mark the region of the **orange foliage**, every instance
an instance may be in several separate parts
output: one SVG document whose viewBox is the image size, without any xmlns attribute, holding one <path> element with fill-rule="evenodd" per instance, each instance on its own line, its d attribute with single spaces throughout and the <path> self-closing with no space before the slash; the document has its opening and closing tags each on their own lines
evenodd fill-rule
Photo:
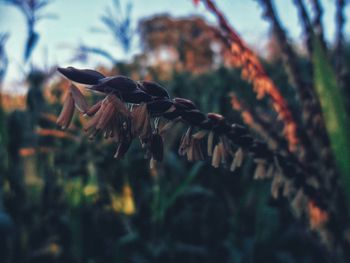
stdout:
<svg viewBox="0 0 350 263">
<path fill-rule="evenodd" d="M 36 130 L 36 133 L 41 136 L 49 136 L 57 138 L 68 138 L 72 139 L 74 138 L 73 136 L 66 133 L 66 132 L 53 129 L 45 129 L 41 128 Z"/>
<path fill-rule="evenodd" d="M 284 128 L 283 133 L 288 141 L 290 150 L 294 152 L 299 141 L 297 135 L 297 126 L 289 109 L 286 101 L 273 81 L 269 78 L 264 69 L 257 56 L 243 41 L 235 31 L 228 23 L 223 15 L 216 7 L 213 1 L 209 0 L 203 0 L 208 8 L 210 10 L 218 17 L 221 28 L 223 32 L 220 34 L 225 34 L 222 38 L 231 49 L 231 55 L 229 59 L 230 66 L 242 68 L 242 78 L 253 84 L 253 91 L 257 94 L 257 99 L 262 99 L 267 95 L 271 98 L 273 107 L 278 114 L 278 118 L 284 122 Z"/>
<path fill-rule="evenodd" d="M 28 157 L 33 155 L 37 153 L 37 152 L 42 153 L 49 153 L 54 151 L 54 149 L 49 147 L 40 147 L 37 149 L 33 147 L 23 147 L 25 148 L 20 148 L 19 153 L 20 156 L 23 157 Z"/>
<path fill-rule="evenodd" d="M 167 71 L 172 72 L 174 68 L 181 71 L 184 70 L 194 73 L 202 73 L 212 69 L 217 63 L 217 58 L 224 58 L 224 52 L 229 50 L 216 33 L 216 29 L 200 17 L 174 18 L 167 15 L 159 15 L 141 20 L 139 26 L 141 39 L 144 49 L 145 56 L 147 64 L 159 66 Z"/>
<path fill-rule="evenodd" d="M 25 157 L 29 156 L 34 155 L 36 151 L 35 148 L 29 147 L 31 148 L 21 148 L 19 151 L 20 156 Z"/>
<path fill-rule="evenodd" d="M 254 121 L 254 119 L 251 113 L 245 109 L 243 107 L 241 103 L 236 96 L 232 93 L 230 94 L 231 98 L 231 102 L 232 108 L 238 111 L 241 111 L 242 118 L 245 124 L 246 124 L 249 126 L 253 125 Z"/>
<path fill-rule="evenodd" d="M 1 98 L 2 102 L 1 101 L 2 106 L 5 110 L 6 111 L 12 111 L 17 109 L 24 110 L 26 107 L 26 96 L 22 95 L 16 95 L 4 94 L 5 93 L 1 94 Z"/>
<path fill-rule="evenodd" d="M 327 212 L 322 210 L 318 207 L 316 206 L 315 202 L 311 200 L 311 201 L 308 202 L 308 206 L 310 225 L 311 229 L 316 229 L 322 226 L 327 222 L 329 217 Z"/>
</svg>

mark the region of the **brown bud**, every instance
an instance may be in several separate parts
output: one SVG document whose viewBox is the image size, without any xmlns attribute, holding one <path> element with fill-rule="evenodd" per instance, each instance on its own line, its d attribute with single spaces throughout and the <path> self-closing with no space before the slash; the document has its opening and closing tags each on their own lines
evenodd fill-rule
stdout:
<svg viewBox="0 0 350 263">
<path fill-rule="evenodd" d="M 57 70 L 66 77 L 71 80 L 80 83 L 90 85 L 94 85 L 98 84 L 99 80 L 103 79 L 105 76 L 98 72 L 93 70 L 87 69 L 77 69 L 73 67 L 61 68 L 58 67 Z"/>
<path fill-rule="evenodd" d="M 152 113 L 156 114 L 159 113 L 163 113 L 170 109 L 173 104 L 173 102 L 167 99 L 160 99 L 158 100 L 154 100 L 150 102 L 147 103 L 148 110 Z"/>
<path fill-rule="evenodd" d="M 140 86 L 139 84 L 140 89 L 141 89 L 148 94 L 155 97 L 159 97 L 170 98 L 170 97 L 166 89 L 157 83 L 156 82 L 148 81 L 140 81 Z"/>
<path fill-rule="evenodd" d="M 181 112 L 177 110 L 170 112 L 165 112 L 163 115 L 163 117 L 169 120 L 172 120 L 177 118 L 181 116 Z"/>
<path fill-rule="evenodd" d="M 113 92 L 120 93 L 129 93 L 134 91 L 138 88 L 136 82 L 129 78 L 124 76 L 111 76 L 113 77 L 108 77 L 101 79 L 100 79 L 98 84 L 91 87 L 92 90 L 94 90 L 107 93 Z"/>
<path fill-rule="evenodd" d="M 196 105 L 190 100 L 182 98 L 174 98 L 175 105 L 176 109 L 185 110 L 197 109 Z"/>
<path fill-rule="evenodd" d="M 136 91 L 125 93 L 123 93 L 121 97 L 122 97 L 123 101 L 130 103 L 138 104 L 151 101 L 152 99 L 152 97 L 146 93 L 140 90 L 134 90 Z"/>
<path fill-rule="evenodd" d="M 181 115 L 183 119 L 189 123 L 191 125 L 195 126 L 206 120 L 206 116 L 201 112 L 198 110 L 187 110 L 189 111 L 184 111 Z"/>
<path fill-rule="evenodd" d="M 208 119 L 212 120 L 217 122 L 222 120 L 225 118 L 221 115 L 216 113 L 208 113 L 207 115 Z"/>
</svg>

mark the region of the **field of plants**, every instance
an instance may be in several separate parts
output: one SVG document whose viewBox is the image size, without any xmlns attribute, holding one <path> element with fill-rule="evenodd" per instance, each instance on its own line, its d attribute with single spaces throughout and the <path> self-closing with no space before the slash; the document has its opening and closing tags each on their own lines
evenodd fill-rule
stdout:
<svg viewBox="0 0 350 263">
<path fill-rule="evenodd" d="M 350 17 L 350 1 L 343 0 L 284 0 L 292 3 L 302 35 L 299 42 L 293 41 L 275 5 L 278 0 L 254 0 L 260 11 L 259 21 L 267 21 L 270 29 L 263 54 L 248 43 L 230 20 L 230 10 L 221 9 L 220 0 L 195 0 L 190 2 L 202 11 L 204 16 L 192 15 L 181 17 L 163 13 L 135 19 L 133 8 L 139 1 L 112 0 L 101 17 L 99 27 L 93 31 L 96 37 L 107 34 L 115 45 L 110 49 L 81 42 L 72 47 L 71 65 L 39 64 L 31 58 L 43 40 L 39 25 L 51 19 L 64 20 L 47 11 L 53 3 L 62 0 L 0 0 L 0 7 L 16 9 L 26 23 L 22 57 L 23 75 L 20 85 L 25 87 L 25 93 L 4 89 L 13 58 L 9 54 L 12 32 L 0 32 L 0 262 L 70 262 L 74 263 L 125 262 L 141 263 L 154 262 L 188 262 L 295 263 L 350 262 L 350 41 L 345 29 Z M 324 14 L 330 4 L 334 13 L 333 25 L 324 22 Z M 330 26 L 335 30 L 331 41 L 324 35 Z M 92 69 L 88 61 L 92 58 L 101 62 Z M 117 47 L 125 56 L 121 59 L 114 51 Z M 215 19 L 208 22 L 207 15 Z"/>
</svg>

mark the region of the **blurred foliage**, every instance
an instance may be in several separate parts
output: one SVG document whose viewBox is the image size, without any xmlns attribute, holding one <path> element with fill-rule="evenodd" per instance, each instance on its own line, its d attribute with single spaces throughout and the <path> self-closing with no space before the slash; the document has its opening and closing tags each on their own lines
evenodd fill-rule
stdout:
<svg viewBox="0 0 350 263">
<path fill-rule="evenodd" d="M 25 18 L 27 29 L 27 39 L 25 44 L 24 59 L 25 63 L 29 59 L 33 51 L 36 46 L 39 39 L 39 34 L 35 28 L 36 24 L 41 20 L 46 19 L 51 19 L 56 17 L 55 15 L 48 13 L 43 13 L 43 11 L 52 0 L 1 0 L 0 3 L 10 4 L 17 8 L 22 13 Z"/>
<path fill-rule="evenodd" d="M 124 54 L 125 55 L 130 53 L 135 35 L 135 31 L 132 18 L 132 3 L 128 2 L 124 9 L 121 5 L 119 0 L 113 0 L 113 6 L 106 8 L 105 14 L 103 14 L 100 18 L 101 23 L 103 24 L 103 28 L 97 27 L 92 29 L 93 33 L 101 33 L 106 34 L 112 36 L 114 42 L 117 46 L 121 47 Z M 102 48 L 96 46 L 94 47 L 85 44 L 81 44 L 77 49 L 77 54 L 73 60 L 78 60 L 83 61 L 87 60 L 89 54 L 93 54 L 98 55 L 105 58 L 111 62 L 115 65 L 118 64 L 119 59 L 114 55 L 114 53 Z"/>
<path fill-rule="evenodd" d="M 9 34 L 5 33 L 0 33 L 0 83 L 1 83 L 3 78 L 4 78 L 8 64 L 8 59 L 7 55 L 5 51 L 5 45 L 7 40 L 9 36 Z"/>
<path fill-rule="evenodd" d="M 156 15 L 142 20 L 139 23 L 140 42 L 145 52 L 150 53 L 149 57 L 153 58 L 152 64 L 156 64 L 160 62 L 163 64 L 169 63 L 179 70 L 185 70 L 194 73 L 202 73 L 220 65 L 225 61 L 225 53 L 229 52 L 228 48 L 223 44 L 216 32 L 215 28 L 207 23 L 202 17 L 193 17 L 175 18 L 168 15 Z"/>
<path fill-rule="evenodd" d="M 92 143 L 80 132 L 85 120 L 75 115 L 72 127 L 63 135 L 56 129 L 55 120 L 68 83 L 61 79 L 47 85 L 47 73 L 32 70 L 27 77 L 29 89 L 25 109 L 6 111 L 0 107 L 0 262 L 229 262 L 333 262 L 324 248 L 302 219 L 297 220 L 291 212 L 286 198 L 270 199 L 270 181 L 253 181 L 254 167 L 252 159 L 248 157 L 243 166 L 233 173 L 220 169 L 215 169 L 206 163 L 191 164 L 183 160 L 176 154 L 183 126 L 178 124 L 167 138 L 164 162 L 154 170 L 150 170 L 139 145 L 133 144 L 123 161 L 117 161 L 112 157 L 116 146 L 99 137 Z M 241 71 L 224 68 L 225 48 L 219 49 L 220 63 L 215 60 L 215 53 L 208 40 L 216 41 L 209 26 L 200 18 L 172 20 L 163 15 L 149 20 L 140 26 L 141 38 L 144 45 L 144 53 L 129 63 L 118 61 L 112 56 L 115 67 L 111 70 L 104 69 L 106 75 L 121 74 L 155 80 L 165 85 L 173 97 L 183 97 L 193 100 L 202 111 L 222 113 L 231 122 L 242 123 L 241 113 L 232 110 L 228 93 L 234 90 L 251 109 L 266 108 L 267 100 L 256 101 L 251 85 L 241 79 Z M 107 13 L 103 20 L 108 27 L 126 51 L 130 49 L 132 28 L 130 18 L 131 4 L 125 14 L 115 19 L 115 14 Z M 298 105 L 281 64 L 280 56 L 276 55 L 275 60 L 266 62 L 266 68 L 271 78 L 280 86 L 294 113 L 299 114 Z M 152 51 L 156 52 L 160 46 L 167 46 L 175 52 L 176 64 L 168 61 L 152 64 Z M 316 78 L 329 76 L 327 65 L 322 59 L 317 62 Z M 275 121 L 272 130 L 282 130 L 282 124 Z M 95 103 L 97 95 L 89 95 L 89 104 Z M 271 119 L 277 117 L 268 108 L 265 112 Z M 306 64 L 304 58 L 298 58 L 302 66 Z M 120 11 L 119 1 L 115 2 Z M 305 77 L 309 76 L 305 69 Z"/>
</svg>

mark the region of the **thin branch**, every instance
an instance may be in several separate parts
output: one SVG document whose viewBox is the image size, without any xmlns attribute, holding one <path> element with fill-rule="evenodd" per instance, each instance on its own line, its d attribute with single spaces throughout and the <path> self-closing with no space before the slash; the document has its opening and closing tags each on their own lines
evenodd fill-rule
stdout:
<svg viewBox="0 0 350 263">
<path fill-rule="evenodd" d="M 326 50 L 327 45 L 324 37 L 324 31 L 322 23 L 323 11 L 322 5 L 321 4 L 319 0 L 311 0 L 311 2 L 313 9 L 314 15 L 315 13 L 314 18 L 312 22 L 312 25 L 314 29 L 314 31 L 319 38 L 324 49 Z"/>
<path fill-rule="evenodd" d="M 303 1 L 304 0 L 294 0 L 294 4 L 295 4 L 297 8 L 299 13 L 299 17 L 300 17 L 302 22 L 304 34 L 306 38 L 306 45 L 308 52 L 309 56 L 313 55 L 312 54 L 312 46 L 313 30 L 310 19 L 304 4 Z"/>
<path fill-rule="evenodd" d="M 344 61 L 343 54 L 344 36 L 343 29 L 344 31 L 345 20 L 344 11 L 346 3 L 346 1 L 344 0 L 336 0 L 336 41 L 335 46 L 336 70 L 335 69 L 337 80 L 341 87 L 343 87 L 342 82 L 342 77 L 344 73 Z"/>
</svg>

